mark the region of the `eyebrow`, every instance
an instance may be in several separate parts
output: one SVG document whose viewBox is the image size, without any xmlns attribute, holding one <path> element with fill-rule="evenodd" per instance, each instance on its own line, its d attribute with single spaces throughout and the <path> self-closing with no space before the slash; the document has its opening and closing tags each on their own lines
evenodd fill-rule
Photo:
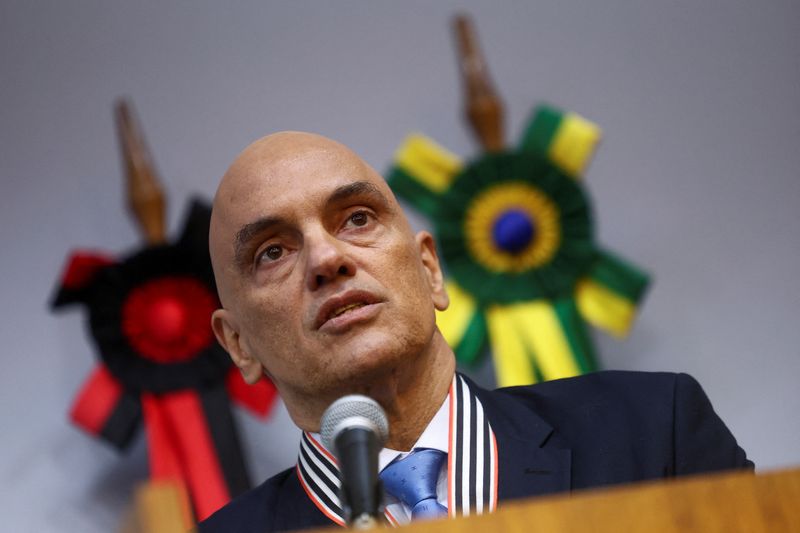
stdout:
<svg viewBox="0 0 800 533">
<path fill-rule="evenodd" d="M 267 216 L 242 226 L 236 234 L 234 241 L 235 262 L 241 269 L 249 262 L 246 256 L 249 244 L 254 237 L 270 228 L 288 224 L 285 218 L 274 216 Z M 325 202 L 326 208 L 351 198 L 359 196 L 366 196 L 380 204 L 383 209 L 390 209 L 390 203 L 384 194 L 372 183 L 365 181 L 357 181 L 352 183 L 338 187 L 332 192 Z"/>
<path fill-rule="evenodd" d="M 385 195 L 372 183 L 365 181 L 357 181 L 352 183 L 336 188 L 326 201 L 326 207 L 350 198 L 356 196 L 369 196 L 372 200 L 380 202 L 382 208 L 389 208 L 389 202 Z"/>
<path fill-rule="evenodd" d="M 234 240 L 235 262 L 241 268 L 247 264 L 246 254 L 248 250 L 248 246 L 253 237 L 263 232 L 272 227 L 283 225 L 287 222 L 282 217 L 264 217 L 244 225 L 237 233 Z"/>
</svg>

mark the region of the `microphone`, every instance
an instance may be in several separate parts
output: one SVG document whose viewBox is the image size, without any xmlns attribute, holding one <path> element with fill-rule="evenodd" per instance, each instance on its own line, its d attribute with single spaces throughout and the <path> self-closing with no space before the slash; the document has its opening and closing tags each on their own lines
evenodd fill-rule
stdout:
<svg viewBox="0 0 800 533">
<path fill-rule="evenodd" d="M 356 529 L 369 529 L 382 521 L 382 488 L 378 476 L 378 454 L 388 436 L 388 421 L 382 408 L 377 402 L 363 395 L 347 395 L 335 401 L 327 408 L 322 417 L 320 432 L 323 444 L 326 448 L 333 451 L 338 461 L 342 477 L 341 495 L 347 524 Z"/>
</svg>

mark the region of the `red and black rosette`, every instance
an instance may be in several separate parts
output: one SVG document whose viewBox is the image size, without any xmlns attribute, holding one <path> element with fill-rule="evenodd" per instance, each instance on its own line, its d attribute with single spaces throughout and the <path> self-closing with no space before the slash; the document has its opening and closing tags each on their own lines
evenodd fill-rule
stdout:
<svg viewBox="0 0 800 533">
<path fill-rule="evenodd" d="M 118 261 L 97 253 L 76 252 L 71 256 L 51 307 L 55 308 L 78 303 L 87 307 L 89 329 L 101 361 L 77 397 L 71 411 L 71 419 L 82 428 L 121 449 L 131 441 L 142 420 L 148 437 L 151 478 L 181 480 L 189 491 L 198 519 L 203 519 L 250 486 L 237 431 L 230 407 L 230 398 L 264 417 L 276 398 L 274 387 L 265 377 L 255 386 L 247 386 L 214 336 L 210 324 L 211 313 L 219 307 L 207 243 L 210 208 L 196 200 L 191 205 L 181 236 L 176 243 L 145 247 Z"/>
</svg>

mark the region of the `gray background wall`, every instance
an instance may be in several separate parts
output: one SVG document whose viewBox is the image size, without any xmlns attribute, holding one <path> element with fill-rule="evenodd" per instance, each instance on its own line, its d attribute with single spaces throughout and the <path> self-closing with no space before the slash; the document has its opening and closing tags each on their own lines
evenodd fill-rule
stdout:
<svg viewBox="0 0 800 533">
<path fill-rule="evenodd" d="M 596 335 L 606 368 L 687 371 L 699 378 L 720 413 L 761 470 L 800 464 L 800 322 L 800 178 L 800 4 L 793 0 L 669 1 L 388 2 L 4 1 L 0 4 L 0 226 L 2 371 L 0 375 L 0 506 L 7 531 L 110 531 L 134 484 L 146 472 L 146 452 L 141 442 L 123 457 L 67 425 L 67 407 L 95 362 L 78 310 L 53 317 L 45 305 L 68 251 L 80 246 L 121 253 L 140 242 L 134 227 L 122 213 L 123 189 L 110 108 L 117 95 L 133 96 L 171 200 L 170 227 L 176 231 L 185 198 L 195 193 L 211 197 L 217 179 L 241 147 L 268 131 L 291 128 L 316 131 L 346 142 L 382 171 L 406 133 L 419 129 L 463 157 L 477 153 L 460 117 L 460 90 L 448 22 L 457 8 L 475 15 L 493 76 L 506 102 L 509 139 L 516 138 L 533 104 L 545 100 L 580 113 L 601 124 L 606 135 L 586 179 L 599 213 L 599 242 L 652 271 L 656 279 L 631 338 L 622 342 Z M 255 477 L 261 478 L 294 461 L 295 444 L 284 409 L 280 406 L 265 424 L 239 412 Z"/>
</svg>

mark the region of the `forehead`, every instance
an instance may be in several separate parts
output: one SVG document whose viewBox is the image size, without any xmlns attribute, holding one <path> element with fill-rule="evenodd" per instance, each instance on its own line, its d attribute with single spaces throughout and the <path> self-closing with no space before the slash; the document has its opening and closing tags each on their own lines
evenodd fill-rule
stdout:
<svg viewBox="0 0 800 533">
<path fill-rule="evenodd" d="M 388 187 L 381 177 L 349 149 L 331 141 L 312 138 L 293 142 L 284 140 L 276 146 L 266 143 L 262 146 L 254 146 L 245 151 L 229 169 L 218 192 L 218 207 L 223 211 L 230 211 L 231 218 L 241 223 L 246 218 L 256 215 L 262 216 L 275 209 L 309 206 L 328 197 L 336 188 L 358 181 L 370 182 L 383 192 L 388 193 Z"/>
</svg>

